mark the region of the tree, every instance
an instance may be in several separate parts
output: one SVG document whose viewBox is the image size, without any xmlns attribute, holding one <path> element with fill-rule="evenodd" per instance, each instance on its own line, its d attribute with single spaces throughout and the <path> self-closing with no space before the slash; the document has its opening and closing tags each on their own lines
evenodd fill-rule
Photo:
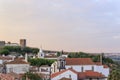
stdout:
<svg viewBox="0 0 120 80">
<path fill-rule="evenodd" d="M 39 49 L 37 48 L 26 47 L 22 49 L 20 46 L 6 46 L 2 49 L 8 50 L 11 54 L 11 52 L 22 53 L 22 54 L 29 53 L 37 54 L 39 51 Z"/>
<path fill-rule="evenodd" d="M 36 54 L 40 51 L 39 50 L 38 48 L 32 48 L 32 53 Z"/>
<path fill-rule="evenodd" d="M 27 80 L 25 79 L 34 80 L 42 80 L 41 76 L 37 75 L 39 74 L 33 73 L 27 72 L 27 74 L 26 72 L 22 78 L 22 80 Z"/>
<path fill-rule="evenodd" d="M 40 67 L 42 65 L 47 65 L 51 66 L 51 64 L 56 60 L 52 60 L 44 59 L 36 58 L 34 59 L 30 59 L 28 60 L 32 66 L 36 66 Z"/>
<path fill-rule="evenodd" d="M 61 54 L 61 52 L 57 52 L 57 53 L 58 58 Z"/>
<path fill-rule="evenodd" d="M 23 47 L 23 52 L 26 53 L 32 53 L 32 49 L 29 47 L 25 47 L 24 49 Z"/>
<path fill-rule="evenodd" d="M 5 49 L 2 49 L 0 52 L 1 55 L 8 55 L 10 53 L 9 50 Z"/>
<path fill-rule="evenodd" d="M 112 70 L 111 74 L 109 75 L 108 80 L 119 80 L 120 78 L 120 70 L 118 69 L 114 69 L 116 70 Z"/>
</svg>

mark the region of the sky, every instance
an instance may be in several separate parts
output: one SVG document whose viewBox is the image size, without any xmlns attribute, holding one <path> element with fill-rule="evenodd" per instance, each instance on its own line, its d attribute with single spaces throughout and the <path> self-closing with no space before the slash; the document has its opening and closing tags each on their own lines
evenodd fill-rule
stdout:
<svg viewBox="0 0 120 80">
<path fill-rule="evenodd" d="M 120 0 L 0 0 L 0 39 L 1 41 L 5 40 L 6 42 L 9 41 L 19 43 L 19 39 L 27 39 L 27 46 L 36 47 L 40 48 L 41 44 L 43 49 L 52 50 L 76 51 L 91 52 L 120 52 L 120 4 Z"/>
</svg>

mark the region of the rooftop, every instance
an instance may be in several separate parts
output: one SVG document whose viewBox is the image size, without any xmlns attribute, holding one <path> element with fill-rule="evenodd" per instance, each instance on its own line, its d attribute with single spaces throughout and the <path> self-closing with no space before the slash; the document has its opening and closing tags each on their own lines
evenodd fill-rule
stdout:
<svg viewBox="0 0 120 80">
<path fill-rule="evenodd" d="M 30 64 L 28 62 L 18 59 L 15 60 L 10 62 L 5 63 L 8 64 Z"/>
<path fill-rule="evenodd" d="M 92 60 L 91 58 L 67 58 L 65 59 L 66 61 L 66 65 L 94 65 L 95 64 Z"/>
<path fill-rule="evenodd" d="M 58 72 L 52 74 L 51 77 L 52 78 L 53 78 L 65 72 L 70 70 L 71 71 L 75 73 L 76 75 L 77 73 L 75 70 L 71 69 L 68 69 Z"/>
<path fill-rule="evenodd" d="M 78 75 L 79 79 L 92 78 L 96 79 L 94 78 L 100 78 L 101 79 L 106 77 L 101 73 L 90 70 L 83 72 L 76 72 L 75 70 L 71 69 L 67 69 L 59 72 L 57 72 L 52 74 L 51 77 L 52 78 L 53 78 L 60 75 L 61 74 L 69 70 Z"/>
</svg>

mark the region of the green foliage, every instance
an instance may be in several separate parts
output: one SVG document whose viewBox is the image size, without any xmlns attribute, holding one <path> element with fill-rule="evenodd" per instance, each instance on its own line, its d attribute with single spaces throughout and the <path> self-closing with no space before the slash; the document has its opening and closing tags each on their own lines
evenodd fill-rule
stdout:
<svg viewBox="0 0 120 80">
<path fill-rule="evenodd" d="M 111 74 L 109 75 L 108 80 L 119 80 L 120 78 L 120 69 L 114 69 L 116 70 L 112 70 Z"/>
<path fill-rule="evenodd" d="M 22 78 L 22 80 L 26 80 L 26 78 L 30 80 L 42 80 L 42 79 L 38 74 L 34 73 L 35 74 L 28 72 L 27 73 L 26 72 Z"/>
<path fill-rule="evenodd" d="M 1 55 L 5 54 L 3 55 L 8 55 L 10 53 L 9 50 L 5 49 L 2 49 L 0 52 Z"/>
<path fill-rule="evenodd" d="M 70 58 L 93 58 L 91 59 L 95 62 L 100 62 L 100 55 L 99 54 L 97 55 L 98 54 L 95 55 L 82 52 L 78 52 L 74 53 L 70 53 L 68 56 Z M 115 62 L 113 60 L 109 58 L 105 58 L 103 54 L 103 60 L 102 58 L 103 64 L 113 64 Z"/>
<path fill-rule="evenodd" d="M 8 51 L 13 52 L 20 53 L 21 51 L 21 47 L 19 46 L 6 46 L 2 49 L 10 50 Z"/>
<path fill-rule="evenodd" d="M 40 51 L 39 50 L 38 48 L 32 48 L 32 53 L 36 54 Z"/>
<path fill-rule="evenodd" d="M 61 54 L 61 52 L 57 52 L 57 53 L 58 58 Z"/>
<path fill-rule="evenodd" d="M 91 58 L 94 59 L 92 60 L 96 62 L 100 61 L 100 57 L 99 59 L 100 55 L 94 55 L 82 52 L 77 52 L 75 53 L 71 53 L 67 56 L 70 58 Z"/>
<path fill-rule="evenodd" d="M 51 66 L 51 64 L 56 60 L 52 60 L 44 59 L 36 58 L 34 59 L 30 59 L 28 60 L 32 66 L 36 66 L 40 67 L 42 65 L 47 65 Z"/>
<path fill-rule="evenodd" d="M 25 47 L 25 49 L 24 47 L 22 51 L 25 53 L 32 53 L 32 49 L 29 47 Z"/>
<path fill-rule="evenodd" d="M 114 62 L 112 59 L 103 57 L 103 64 L 111 64 L 109 63 L 113 64 Z"/>
<path fill-rule="evenodd" d="M 9 51 L 11 53 L 12 52 L 21 53 L 25 54 L 23 53 L 31 53 L 36 54 L 40 51 L 39 50 L 38 48 L 32 48 L 28 47 L 22 48 L 19 46 L 6 46 L 2 49 L 4 50 L 4 49 Z"/>
</svg>

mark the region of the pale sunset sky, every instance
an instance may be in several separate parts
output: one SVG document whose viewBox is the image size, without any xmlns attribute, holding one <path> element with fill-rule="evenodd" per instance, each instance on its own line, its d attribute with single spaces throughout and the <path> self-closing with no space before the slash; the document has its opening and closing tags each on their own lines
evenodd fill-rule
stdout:
<svg viewBox="0 0 120 80">
<path fill-rule="evenodd" d="M 54 50 L 74 51 L 93 52 L 120 52 L 120 0 L 0 0 L 0 39 L 1 41 L 5 40 L 6 42 L 9 41 L 19 43 L 19 39 L 23 38 L 27 39 L 27 45 L 33 47 L 39 47 L 42 45 L 43 49 Z"/>
</svg>

